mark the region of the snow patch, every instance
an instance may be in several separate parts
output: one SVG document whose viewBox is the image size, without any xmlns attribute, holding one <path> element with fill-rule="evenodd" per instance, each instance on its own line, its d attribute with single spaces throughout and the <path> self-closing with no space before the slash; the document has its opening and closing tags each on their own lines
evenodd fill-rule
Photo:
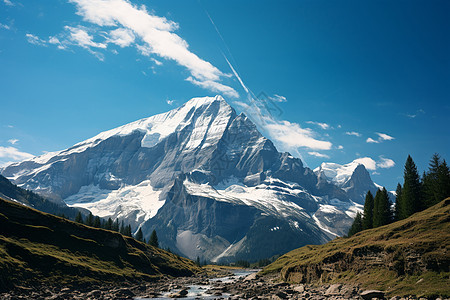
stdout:
<svg viewBox="0 0 450 300">
<path fill-rule="evenodd" d="M 133 185 L 124 186 L 117 190 L 109 190 L 101 189 L 95 185 L 83 186 L 77 194 L 72 195 L 64 200 L 66 204 L 72 207 L 79 207 L 87 209 L 95 215 L 102 217 L 121 218 L 126 218 L 134 213 L 136 214 L 135 219 L 137 223 L 142 223 L 155 216 L 159 209 L 164 205 L 165 200 L 159 200 L 160 191 L 153 189 L 149 180 L 145 180 L 137 185 Z"/>
</svg>

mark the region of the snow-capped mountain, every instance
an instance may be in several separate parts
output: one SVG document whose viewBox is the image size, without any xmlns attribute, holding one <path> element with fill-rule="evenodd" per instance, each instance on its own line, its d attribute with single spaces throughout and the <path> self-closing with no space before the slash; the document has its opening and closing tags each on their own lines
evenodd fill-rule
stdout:
<svg viewBox="0 0 450 300">
<path fill-rule="evenodd" d="M 279 153 L 272 142 L 261 135 L 254 124 L 243 114 L 238 114 L 221 96 L 192 99 L 177 109 L 147 118 L 101 133 L 68 149 L 47 154 L 3 168 L 0 172 L 16 184 L 72 206 L 85 208 L 100 216 L 124 219 L 136 228 L 141 227 L 146 238 L 153 229 L 157 230 L 161 245 L 190 257 L 216 261 L 238 259 L 254 260 L 280 254 L 303 245 L 321 243 L 346 233 L 357 210 L 361 209 L 360 200 L 352 191 L 359 190 L 360 183 L 366 183 L 368 175 L 359 167 L 354 169 L 349 179 L 342 184 L 324 171 L 315 173 L 296 158 L 287 153 Z"/>
<path fill-rule="evenodd" d="M 323 181 L 332 183 L 337 186 L 343 189 L 352 200 L 363 205 L 367 191 L 371 191 L 374 196 L 379 186 L 377 185 L 371 180 L 369 172 L 365 168 L 364 164 L 359 163 L 365 159 L 363 158 L 344 165 L 333 163 L 323 163 L 313 171 L 318 177 L 319 182 Z"/>
</svg>

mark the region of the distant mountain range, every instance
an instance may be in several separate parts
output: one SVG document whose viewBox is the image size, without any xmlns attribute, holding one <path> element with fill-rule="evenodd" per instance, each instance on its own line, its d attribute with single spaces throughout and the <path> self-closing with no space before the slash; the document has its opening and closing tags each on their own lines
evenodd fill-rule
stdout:
<svg viewBox="0 0 450 300">
<path fill-rule="evenodd" d="M 192 99 L 178 108 L 101 133 L 68 149 L 50 153 L 4 167 L 0 172 L 15 184 L 38 193 L 57 203 L 90 210 L 94 215 L 122 219 L 136 228 L 141 227 L 146 239 L 155 228 L 162 245 L 193 259 L 197 257 L 215 262 L 239 259 L 255 260 L 283 253 L 306 244 L 321 244 L 347 232 L 357 211 L 361 209 L 365 193 L 377 189 L 365 167 L 354 163 L 342 166 L 336 164 L 324 163 L 314 171 L 304 166 L 301 160 L 287 153 L 280 153 L 269 139 L 265 138 L 247 116 L 239 114 L 220 96 Z"/>
</svg>

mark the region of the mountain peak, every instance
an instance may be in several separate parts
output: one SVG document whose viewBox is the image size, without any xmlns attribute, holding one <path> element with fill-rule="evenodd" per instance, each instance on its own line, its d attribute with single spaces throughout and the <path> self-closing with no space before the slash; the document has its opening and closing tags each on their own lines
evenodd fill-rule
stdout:
<svg viewBox="0 0 450 300">
<path fill-rule="evenodd" d="M 213 97 L 208 96 L 202 97 L 195 97 L 189 100 L 182 105 L 184 106 L 195 107 L 199 107 L 203 105 L 208 105 L 212 103 L 213 102 L 223 102 L 227 104 L 228 104 L 224 98 L 220 95 L 217 95 Z"/>
</svg>

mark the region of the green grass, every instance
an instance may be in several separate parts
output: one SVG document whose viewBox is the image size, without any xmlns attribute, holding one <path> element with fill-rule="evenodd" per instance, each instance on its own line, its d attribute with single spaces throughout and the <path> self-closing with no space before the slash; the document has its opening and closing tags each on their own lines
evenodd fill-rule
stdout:
<svg viewBox="0 0 450 300">
<path fill-rule="evenodd" d="M 450 197 L 440 203 L 428 209 L 403 220 L 377 228 L 363 231 L 349 238 L 338 238 L 324 245 L 313 246 L 309 245 L 292 251 L 282 256 L 263 270 L 263 274 L 279 273 L 283 280 L 294 282 L 313 283 L 358 283 L 364 287 L 382 289 L 392 295 L 406 295 L 410 294 L 430 296 L 435 295 L 450 296 L 449 266 L 450 262 Z"/>
<path fill-rule="evenodd" d="M 0 289 L 8 289 L 18 284 L 29 286 L 47 284 L 55 285 L 60 284 L 75 286 L 96 283 L 110 283 L 128 281 L 153 280 L 163 275 L 176 276 L 188 276 L 203 272 L 194 262 L 112 231 L 90 227 L 32 209 L 10 201 L 0 199 Z"/>
</svg>

